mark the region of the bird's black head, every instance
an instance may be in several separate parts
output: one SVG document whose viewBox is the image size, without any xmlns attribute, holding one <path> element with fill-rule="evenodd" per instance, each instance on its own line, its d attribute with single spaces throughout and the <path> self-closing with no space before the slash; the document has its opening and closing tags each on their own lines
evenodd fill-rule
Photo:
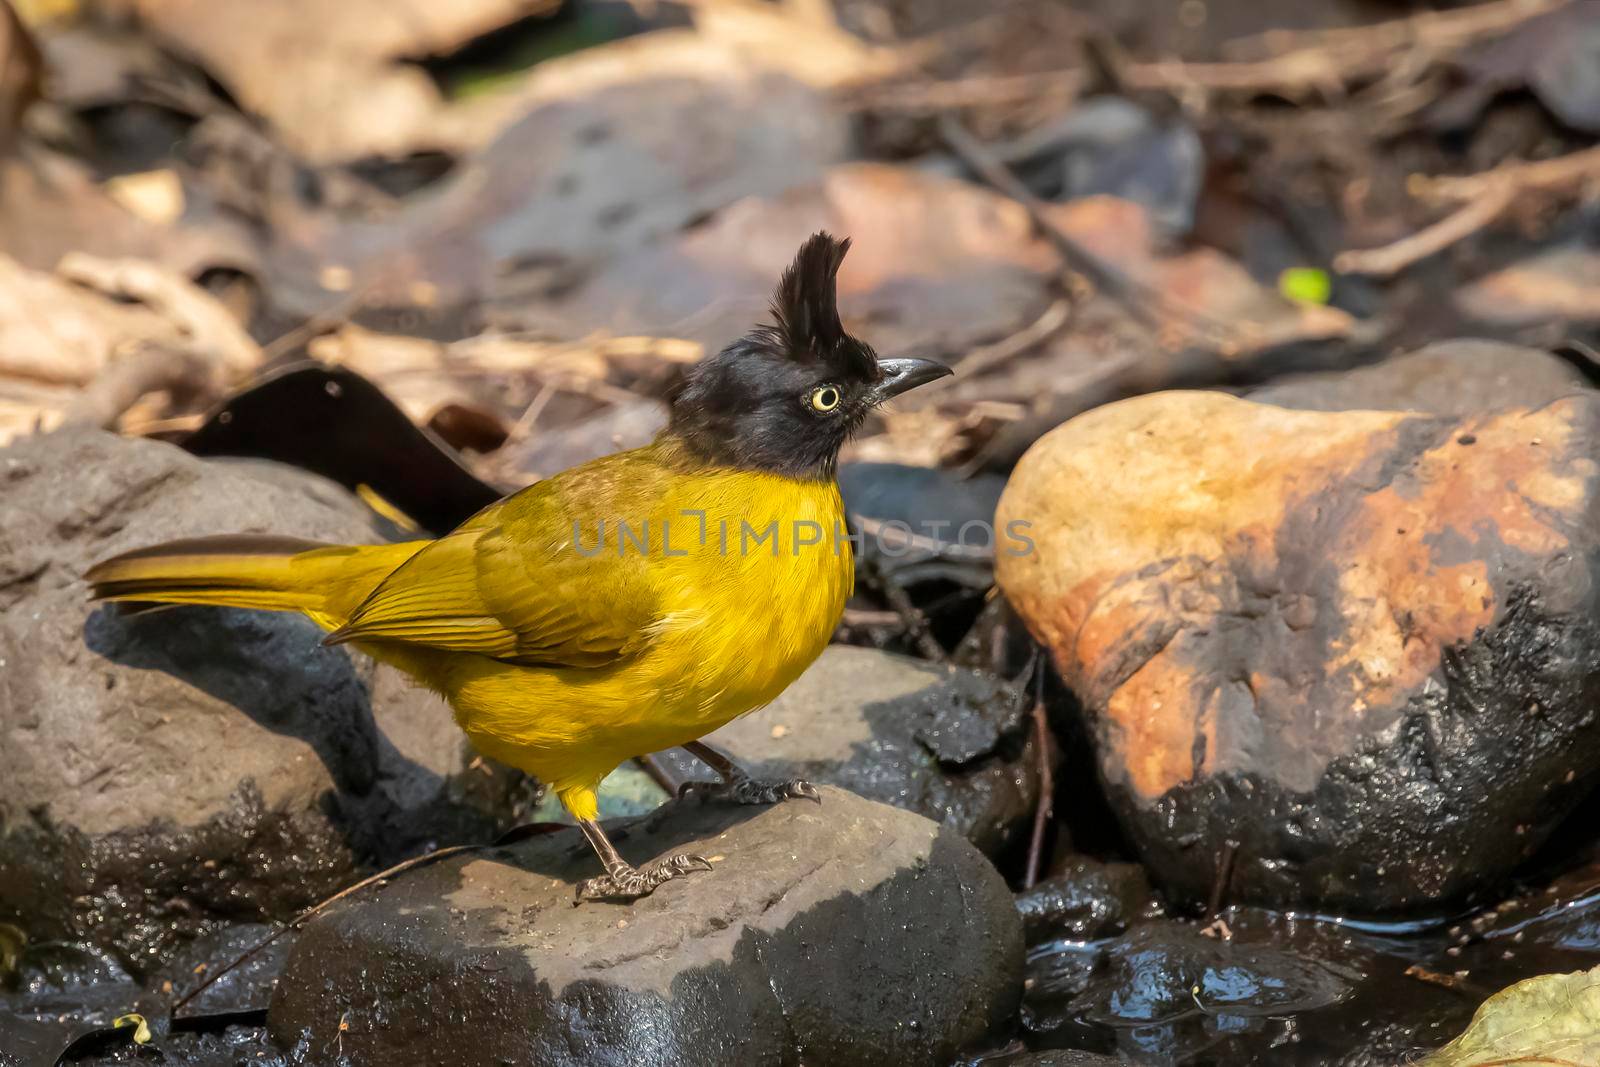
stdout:
<svg viewBox="0 0 1600 1067">
<path fill-rule="evenodd" d="M 772 309 L 775 324 L 763 326 L 691 367 L 672 396 L 669 431 L 702 461 L 739 468 L 765 470 L 794 477 L 833 478 L 840 448 L 873 408 L 897 394 L 952 372 L 941 364 L 921 359 L 878 359 L 870 346 L 844 332 L 836 307 L 836 275 L 850 243 L 819 232 L 804 243 L 776 289 Z"/>
</svg>

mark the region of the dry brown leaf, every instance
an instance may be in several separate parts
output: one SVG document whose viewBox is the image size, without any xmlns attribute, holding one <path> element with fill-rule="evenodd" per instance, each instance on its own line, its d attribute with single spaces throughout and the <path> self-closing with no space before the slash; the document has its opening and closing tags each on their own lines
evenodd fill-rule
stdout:
<svg viewBox="0 0 1600 1067">
<path fill-rule="evenodd" d="M 819 93 L 787 77 L 741 63 L 678 75 L 640 75 L 540 106 L 520 119 L 431 193 L 382 223 L 342 223 L 327 219 L 304 220 L 279 227 L 272 287 L 279 306 L 298 315 L 314 315 L 357 293 L 364 305 L 415 307 L 418 285 L 425 287 L 434 311 L 474 306 L 488 297 L 512 308 L 569 286 L 595 263 L 672 233 L 746 195 L 773 193 L 812 176 L 848 153 L 848 124 Z"/>
<path fill-rule="evenodd" d="M 7 257 L 0 256 L 0 377 L 24 379 L 35 383 L 84 386 L 107 365 L 119 345 L 131 339 L 172 336 L 171 328 L 158 312 L 142 305 L 115 302 L 54 275 L 27 269 Z"/>
<path fill-rule="evenodd" d="M 451 106 L 439 115 L 427 133 L 437 147 L 462 151 L 482 146 L 533 107 L 591 95 L 615 87 L 666 79 L 726 83 L 737 96 L 760 91 L 763 80 L 778 75 L 823 92 L 844 88 L 857 80 L 881 78 L 900 68 L 904 61 L 898 52 L 872 46 L 849 34 L 781 14 L 763 4 L 719 3 L 695 7 L 693 29 L 663 29 L 626 38 L 540 62 L 508 88 Z M 801 113 L 796 122 L 814 121 Z"/>
<path fill-rule="evenodd" d="M 91 288 L 123 301 L 134 301 L 158 313 L 187 345 L 198 350 L 218 366 L 227 382 L 236 382 L 258 369 L 262 361 L 261 349 L 221 303 L 177 273 L 155 263 L 134 259 L 107 260 L 84 253 L 73 253 L 63 258 L 56 274 L 78 285 Z"/>
<path fill-rule="evenodd" d="M 326 363 L 347 367 L 376 383 L 419 425 L 430 425 L 450 406 L 469 409 L 481 417 L 504 405 L 499 398 L 505 384 L 516 381 L 570 391 L 592 393 L 606 401 L 627 401 L 622 387 L 661 381 L 667 368 L 696 360 L 704 350 L 693 342 L 665 338 L 596 336 L 569 343 L 547 343 L 488 334 L 449 344 L 417 338 L 375 332 L 349 325 L 311 341 L 310 356 Z M 499 416 L 513 418 L 519 413 L 506 411 Z"/>
<path fill-rule="evenodd" d="M 475 38 L 520 19 L 552 12 L 558 0 L 455 0 L 446 4 L 421 0 L 348 0 L 332 4 L 316 0 L 130 0 L 130 5 L 151 32 L 200 62 L 248 111 L 266 118 L 286 145 L 312 163 L 340 162 L 368 156 L 405 155 L 428 142 L 428 128 L 446 107 L 441 92 L 426 71 L 408 60 L 451 52 Z"/>
<path fill-rule="evenodd" d="M 742 199 L 673 242 L 618 261 L 567 296 L 527 310 L 511 320 L 557 336 L 581 335 L 593 329 L 684 336 L 718 347 L 763 318 L 773 282 L 806 236 L 824 229 L 854 241 L 839 277 L 840 305 L 850 324 L 885 352 L 916 351 L 949 356 L 1010 333 L 1038 316 L 1049 305 L 1057 259 L 1048 245 L 1034 235 L 1028 215 L 1018 204 L 969 183 L 895 165 L 844 164 L 774 197 Z"/>
<path fill-rule="evenodd" d="M 1583 246 L 1566 246 L 1545 250 L 1483 277 L 1459 290 L 1454 300 L 1461 311 L 1477 321 L 1523 327 L 1544 322 L 1592 322 L 1600 319 L 1600 255 Z"/>
<path fill-rule="evenodd" d="M 156 170 L 117 176 L 105 182 L 104 187 L 109 196 L 129 212 L 150 223 L 165 226 L 175 223 L 183 214 L 185 199 L 181 181 L 175 171 L 168 169 Z"/>
<path fill-rule="evenodd" d="M 78 253 L 65 258 L 58 274 L 34 271 L 0 255 L 0 443 L 38 428 L 52 428 L 70 415 L 108 424 L 147 391 L 181 383 L 201 400 L 244 378 L 260 365 L 260 350 L 216 300 L 180 276 L 151 263 L 134 260 L 108 261 Z"/>
</svg>

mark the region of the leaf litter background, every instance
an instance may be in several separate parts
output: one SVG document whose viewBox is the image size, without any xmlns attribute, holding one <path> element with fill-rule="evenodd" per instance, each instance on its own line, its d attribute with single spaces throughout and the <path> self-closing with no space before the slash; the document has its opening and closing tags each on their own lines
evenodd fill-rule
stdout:
<svg viewBox="0 0 1600 1067">
<path fill-rule="evenodd" d="M 958 375 L 881 413 L 846 457 L 945 468 L 966 479 L 1002 473 L 1039 434 L 1085 408 L 1175 385 L 1237 389 L 1298 372 L 1364 365 L 1438 338 L 1470 334 L 1556 347 L 1587 368 L 1600 320 L 1594 191 L 1600 187 L 1600 2 L 1503 0 L 1464 6 L 1357 0 L 1266 5 L 1238 0 L 983 4 L 974 0 L 462 0 L 454 3 L 276 0 L 0 0 L 0 441 L 77 422 L 183 442 L 202 454 L 246 452 L 300 461 L 346 482 L 402 526 L 440 527 L 491 494 L 652 436 L 674 374 L 760 319 L 773 280 L 803 237 L 822 227 L 856 241 L 840 282 L 847 323 L 884 353 L 947 360 Z M 847 622 L 882 643 L 927 644 L 916 614 L 888 595 Z"/>
</svg>

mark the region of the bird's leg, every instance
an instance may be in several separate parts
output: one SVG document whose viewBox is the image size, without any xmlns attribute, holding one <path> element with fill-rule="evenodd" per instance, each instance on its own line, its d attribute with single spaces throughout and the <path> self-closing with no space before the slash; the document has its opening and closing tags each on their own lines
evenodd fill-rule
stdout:
<svg viewBox="0 0 1600 1067">
<path fill-rule="evenodd" d="M 820 794 L 811 783 L 800 779 L 771 782 L 758 782 L 726 756 L 704 743 L 696 741 L 685 744 L 683 748 L 713 769 L 721 779 L 719 783 L 701 782 L 686 782 L 679 790 L 680 797 L 692 792 L 719 797 L 743 804 L 768 804 L 791 798 L 806 798 L 821 803 Z"/>
<path fill-rule="evenodd" d="M 650 894 L 662 883 L 698 870 L 712 870 L 711 864 L 699 855 L 679 854 L 663 857 L 642 868 L 637 868 L 623 860 L 596 820 L 579 820 L 578 825 L 599 857 L 606 872 L 603 876 L 582 881 L 577 888 L 577 900 L 613 900 L 630 901 Z"/>
</svg>

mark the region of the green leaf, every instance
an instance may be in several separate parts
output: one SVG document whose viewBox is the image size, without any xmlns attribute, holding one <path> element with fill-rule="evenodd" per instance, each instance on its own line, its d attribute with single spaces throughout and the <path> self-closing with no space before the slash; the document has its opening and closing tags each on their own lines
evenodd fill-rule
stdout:
<svg viewBox="0 0 1600 1067">
<path fill-rule="evenodd" d="M 1422 1061 L 1417 1067 L 1483 1067 L 1514 1064 L 1572 1065 L 1600 1063 L 1600 967 L 1584 972 L 1546 975 L 1524 980 L 1490 997 L 1478 1010 L 1465 1031 L 1452 1042 Z"/>
<path fill-rule="evenodd" d="M 1318 268 L 1296 267 L 1282 271 L 1278 280 L 1278 291 L 1288 299 L 1296 302 L 1325 305 L 1331 296 L 1331 281 L 1328 273 Z"/>
</svg>

